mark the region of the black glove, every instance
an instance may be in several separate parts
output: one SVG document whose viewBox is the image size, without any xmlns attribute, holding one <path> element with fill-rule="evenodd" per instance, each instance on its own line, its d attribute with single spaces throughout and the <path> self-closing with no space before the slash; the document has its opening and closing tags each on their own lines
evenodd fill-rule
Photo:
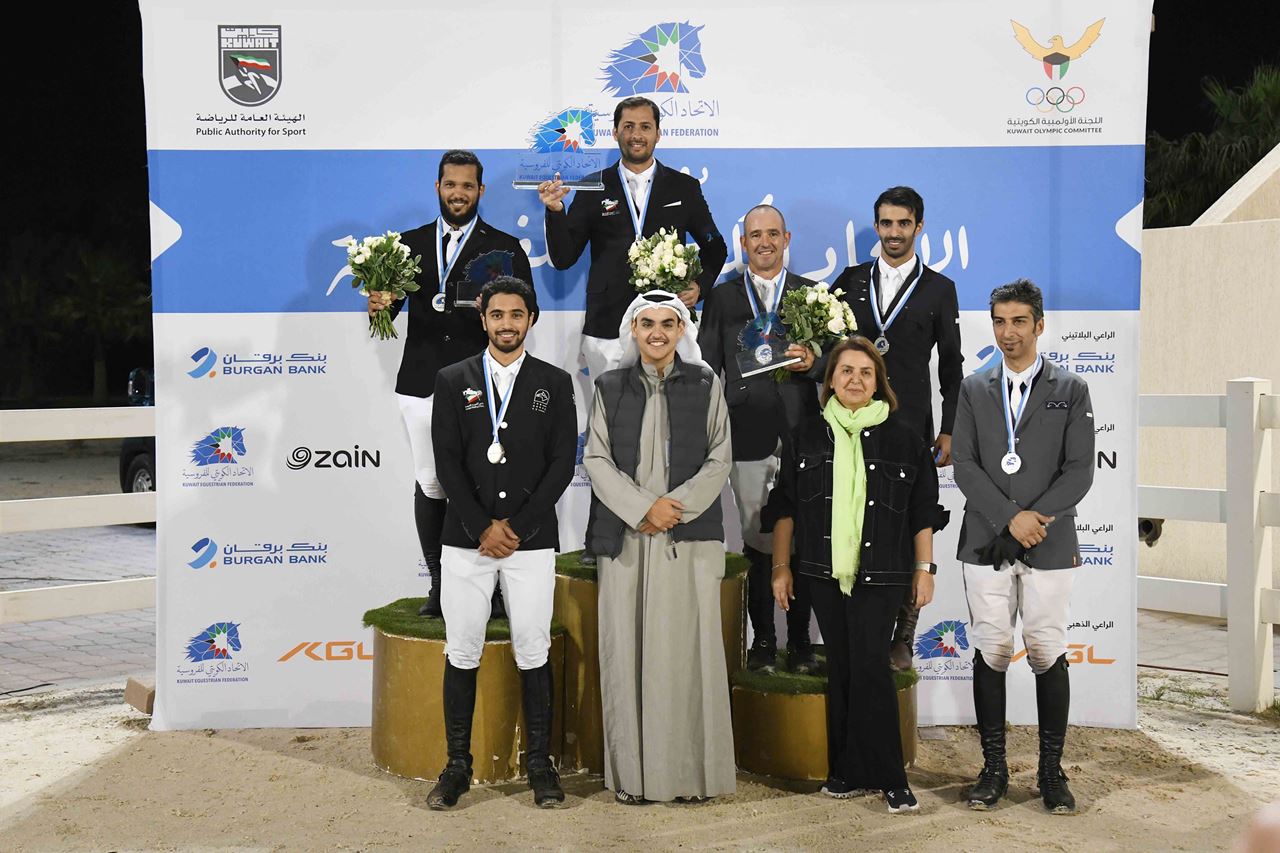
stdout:
<svg viewBox="0 0 1280 853">
<path fill-rule="evenodd" d="M 985 563 L 989 560 L 994 570 L 998 570 L 1006 563 L 1022 560 L 1026 550 L 1012 535 L 1006 527 L 1002 532 L 987 545 L 978 551 L 978 555 Z"/>
</svg>

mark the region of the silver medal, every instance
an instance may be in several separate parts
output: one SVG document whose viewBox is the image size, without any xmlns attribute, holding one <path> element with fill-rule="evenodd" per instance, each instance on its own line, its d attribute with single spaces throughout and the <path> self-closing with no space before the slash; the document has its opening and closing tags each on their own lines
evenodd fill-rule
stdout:
<svg viewBox="0 0 1280 853">
<path fill-rule="evenodd" d="M 876 350 L 883 356 L 889 351 L 890 345 L 887 339 L 884 335 L 880 335 L 875 339 L 874 344 Z"/>
<path fill-rule="evenodd" d="M 446 305 L 446 295 L 442 292 L 437 294 L 432 298 L 431 303 L 433 309 L 438 312 L 444 312 Z"/>
<path fill-rule="evenodd" d="M 486 455 L 488 460 L 491 464 L 499 464 L 502 460 L 505 454 L 503 446 L 499 442 L 494 442 L 488 447 Z"/>
<path fill-rule="evenodd" d="M 1006 473 L 1011 475 L 1017 473 L 1020 469 L 1022 465 L 1022 460 L 1018 454 L 1014 452 L 1010 452 L 1003 457 L 1001 461 L 1002 470 Z"/>
</svg>

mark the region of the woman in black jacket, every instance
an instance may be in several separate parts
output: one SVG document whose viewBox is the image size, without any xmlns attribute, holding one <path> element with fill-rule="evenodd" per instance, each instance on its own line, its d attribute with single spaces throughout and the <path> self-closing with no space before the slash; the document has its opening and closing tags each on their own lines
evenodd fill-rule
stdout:
<svg viewBox="0 0 1280 853">
<path fill-rule="evenodd" d="M 779 478 L 763 517 L 773 525 L 773 591 L 779 606 L 787 610 L 795 581 L 808 586 L 826 649 L 828 669 L 827 714 L 829 776 L 821 791 L 841 799 L 872 790 L 883 791 L 890 813 L 919 809 L 907 782 L 901 748 L 896 694 L 887 655 L 902 586 L 911 585 L 916 608 L 932 600 L 935 568 L 932 561 L 933 532 L 944 527 L 948 516 L 938 504 L 938 477 L 928 448 L 918 435 L 889 415 L 898 405 L 887 380 L 883 358 L 866 338 L 855 334 L 832 348 L 820 392 L 824 410 L 797 427 L 785 444 Z"/>
</svg>

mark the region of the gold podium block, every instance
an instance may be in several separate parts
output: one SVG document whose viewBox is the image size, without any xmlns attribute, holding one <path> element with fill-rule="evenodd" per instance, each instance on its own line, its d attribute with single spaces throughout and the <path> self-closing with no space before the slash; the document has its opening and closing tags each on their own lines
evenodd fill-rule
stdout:
<svg viewBox="0 0 1280 853">
<path fill-rule="evenodd" d="M 737 679 L 731 695 L 736 759 L 740 769 L 760 775 L 789 780 L 825 780 L 828 774 L 825 679 L 819 676 L 797 676 L 785 673 L 774 675 L 751 673 Z M 900 733 L 905 766 L 914 765 L 917 749 L 915 673 L 896 675 Z"/>
<path fill-rule="evenodd" d="M 563 748 L 560 767 L 565 770 L 582 770 L 595 774 L 603 773 L 603 735 L 598 648 L 598 591 L 594 567 L 581 567 L 578 552 L 558 556 L 554 606 L 555 619 L 566 628 L 563 685 Z M 721 585 L 721 617 L 727 668 L 731 677 L 742 668 L 745 658 L 745 578 L 747 561 L 738 554 L 726 554 L 726 574 Z"/>
<path fill-rule="evenodd" d="M 408 779 L 435 780 L 446 764 L 442 687 L 445 665 L 443 620 L 416 617 L 422 598 L 403 599 L 365 615 L 365 625 L 374 628 L 371 745 L 375 766 Z M 520 679 L 505 619 L 490 622 L 478 675 L 471 744 L 474 783 L 486 784 L 522 778 L 525 745 Z M 553 624 L 550 654 L 555 688 L 551 750 L 554 757 L 561 754 L 561 728 L 564 717 L 561 686 L 564 675 L 565 630 Z"/>
</svg>

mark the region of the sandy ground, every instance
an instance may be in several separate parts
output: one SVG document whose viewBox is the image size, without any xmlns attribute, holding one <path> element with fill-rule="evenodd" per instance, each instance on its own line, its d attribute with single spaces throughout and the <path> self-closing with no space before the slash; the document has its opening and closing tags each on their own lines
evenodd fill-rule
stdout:
<svg viewBox="0 0 1280 853">
<path fill-rule="evenodd" d="M 567 776 L 568 809 L 540 812 L 522 783 L 473 789 L 452 813 L 432 813 L 423 805 L 428 785 L 397 779 L 371 766 L 367 729 L 146 732 L 146 718 L 122 705 L 118 689 L 89 689 L 0 702 L 0 847 L 6 851 L 127 850 L 662 849 L 995 851 L 1000 850 L 1225 850 L 1259 804 L 1280 794 L 1280 729 L 1272 722 L 1193 706 L 1219 703 L 1222 685 L 1160 674 L 1144 676 L 1140 701 L 1140 731 L 1071 730 L 1066 768 L 1082 808 L 1076 817 L 1049 817 L 1031 791 L 1036 761 L 1033 729 L 1014 728 L 1009 739 L 1014 776 L 1009 801 L 993 813 L 970 813 L 957 799 L 980 762 L 976 736 L 963 727 L 932 731 L 943 739 L 922 740 L 918 765 L 909 775 L 923 808 L 918 815 L 890 816 L 877 797 L 838 802 L 814 793 L 814 785 L 790 785 L 741 774 L 737 794 L 702 805 L 618 806 L 594 776 Z"/>
<path fill-rule="evenodd" d="M 118 463 L 121 439 L 80 441 L 0 443 L 0 500 L 118 493 L 120 489 Z"/>
</svg>

